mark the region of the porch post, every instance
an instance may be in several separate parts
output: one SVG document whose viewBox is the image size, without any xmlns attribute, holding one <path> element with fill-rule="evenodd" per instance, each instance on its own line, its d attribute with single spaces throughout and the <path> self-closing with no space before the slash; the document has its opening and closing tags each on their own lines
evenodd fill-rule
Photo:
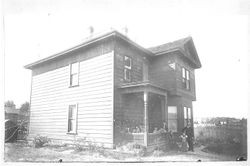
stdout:
<svg viewBox="0 0 250 166">
<path fill-rule="evenodd" d="M 148 130 L 149 126 L 148 121 L 148 92 L 146 91 L 144 91 L 144 126 L 145 124 L 144 129 L 145 127 L 144 136 L 144 143 L 146 147 L 148 144 Z"/>
<path fill-rule="evenodd" d="M 166 92 L 165 99 L 165 111 L 164 109 L 165 113 L 164 111 L 165 115 L 165 121 L 167 126 L 167 130 L 169 126 L 168 125 L 168 100 L 167 96 L 168 97 Z"/>
</svg>

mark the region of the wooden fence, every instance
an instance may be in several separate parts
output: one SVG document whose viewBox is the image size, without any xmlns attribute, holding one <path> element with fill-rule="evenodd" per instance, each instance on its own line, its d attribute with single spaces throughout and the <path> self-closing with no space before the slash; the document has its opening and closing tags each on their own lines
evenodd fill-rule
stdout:
<svg viewBox="0 0 250 166">
<path fill-rule="evenodd" d="M 247 152 L 247 127 L 245 123 L 244 125 L 238 126 L 196 126 L 194 127 L 194 131 L 195 139 L 201 141 L 210 141 L 214 140 L 215 141 L 217 140 L 229 143 L 239 143 L 243 147 L 243 151 Z"/>
<path fill-rule="evenodd" d="M 214 138 L 222 140 L 233 138 L 237 139 L 241 139 L 243 130 L 239 128 L 232 128 L 224 126 L 208 126 L 204 127 L 200 126 L 199 127 L 195 127 L 194 130 L 195 138 L 204 139 L 210 138 Z"/>
</svg>

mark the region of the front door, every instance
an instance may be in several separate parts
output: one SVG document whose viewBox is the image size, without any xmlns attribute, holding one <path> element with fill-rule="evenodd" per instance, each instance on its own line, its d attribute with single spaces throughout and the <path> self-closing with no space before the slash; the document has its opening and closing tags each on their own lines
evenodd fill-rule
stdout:
<svg viewBox="0 0 250 166">
<path fill-rule="evenodd" d="M 167 119 L 168 125 L 168 130 L 173 132 L 177 132 L 177 107 L 175 106 L 169 106 L 167 112 L 165 112 L 165 118 Z"/>
</svg>

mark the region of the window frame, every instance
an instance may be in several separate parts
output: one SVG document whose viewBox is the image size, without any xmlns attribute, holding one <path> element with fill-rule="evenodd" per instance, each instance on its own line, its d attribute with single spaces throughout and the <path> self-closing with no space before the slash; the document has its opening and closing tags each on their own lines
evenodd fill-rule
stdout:
<svg viewBox="0 0 250 166">
<path fill-rule="evenodd" d="M 67 112 L 68 110 L 67 121 L 67 134 L 77 134 L 77 130 L 78 124 L 77 126 L 78 122 L 78 104 L 76 103 L 71 103 L 73 104 L 69 104 L 68 107 Z M 72 112 L 72 114 L 71 112 L 72 116 L 74 115 L 74 118 L 73 116 L 71 120 L 70 117 L 70 109 L 73 105 L 75 108 L 75 113 Z M 73 127 L 70 127 L 70 124 L 73 124 L 74 125 L 73 129 L 71 130 L 69 129 Z M 73 120 L 74 120 L 74 123 L 69 123 Z"/>
<path fill-rule="evenodd" d="M 132 58 L 128 56 L 125 55 L 124 58 L 124 79 L 125 81 L 129 81 L 130 82 L 131 81 L 131 77 L 132 65 Z M 126 63 L 126 59 L 128 59 L 130 63 L 130 66 L 127 66 Z"/>
<path fill-rule="evenodd" d="M 176 129 L 174 130 L 171 129 L 172 132 L 178 132 L 178 107 L 176 106 L 168 106 L 168 120 L 167 118 L 168 126 L 168 130 L 170 130 L 170 123 L 169 122 L 171 121 L 175 121 L 176 125 Z M 169 107 L 174 107 L 176 111 L 175 116 L 174 118 L 170 118 L 169 113 L 170 115 L 169 111 Z"/>
<path fill-rule="evenodd" d="M 192 121 L 192 111 L 191 107 L 184 106 L 183 109 L 183 115 L 184 123 L 184 127 L 187 126 L 187 123 Z"/>
<path fill-rule="evenodd" d="M 75 87 L 79 86 L 79 77 L 80 73 L 79 75 L 80 71 L 80 63 L 78 62 L 72 62 L 74 63 L 70 63 L 69 68 L 70 72 L 69 70 L 69 78 L 70 76 L 69 81 L 69 87 Z M 73 70 L 72 69 L 74 64 L 76 64 L 77 68 L 76 72 L 77 71 L 78 72 L 72 73 Z M 73 84 L 73 76 L 76 76 L 77 81 L 76 79 L 76 84 Z"/>
<path fill-rule="evenodd" d="M 186 89 L 187 90 L 191 90 L 190 79 L 190 71 L 184 67 L 182 67 L 182 87 Z"/>
</svg>

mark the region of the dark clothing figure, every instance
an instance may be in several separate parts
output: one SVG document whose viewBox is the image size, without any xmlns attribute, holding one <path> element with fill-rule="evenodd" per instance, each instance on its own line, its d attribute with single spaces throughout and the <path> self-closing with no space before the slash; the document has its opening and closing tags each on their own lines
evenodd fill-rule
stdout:
<svg viewBox="0 0 250 166">
<path fill-rule="evenodd" d="M 188 150 L 187 136 L 184 132 L 180 137 L 182 141 L 181 148 L 182 151 L 185 152 Z"/>
<path fill-rule="evenodd" d="M 182 132 L 186 133 L 187 137 L 188 147 L 189 145 L 188 151 L 194 151 L 193 148 L 193 130 L 191 126 L 189 125 L 183 129 Z"/>
</svg>

